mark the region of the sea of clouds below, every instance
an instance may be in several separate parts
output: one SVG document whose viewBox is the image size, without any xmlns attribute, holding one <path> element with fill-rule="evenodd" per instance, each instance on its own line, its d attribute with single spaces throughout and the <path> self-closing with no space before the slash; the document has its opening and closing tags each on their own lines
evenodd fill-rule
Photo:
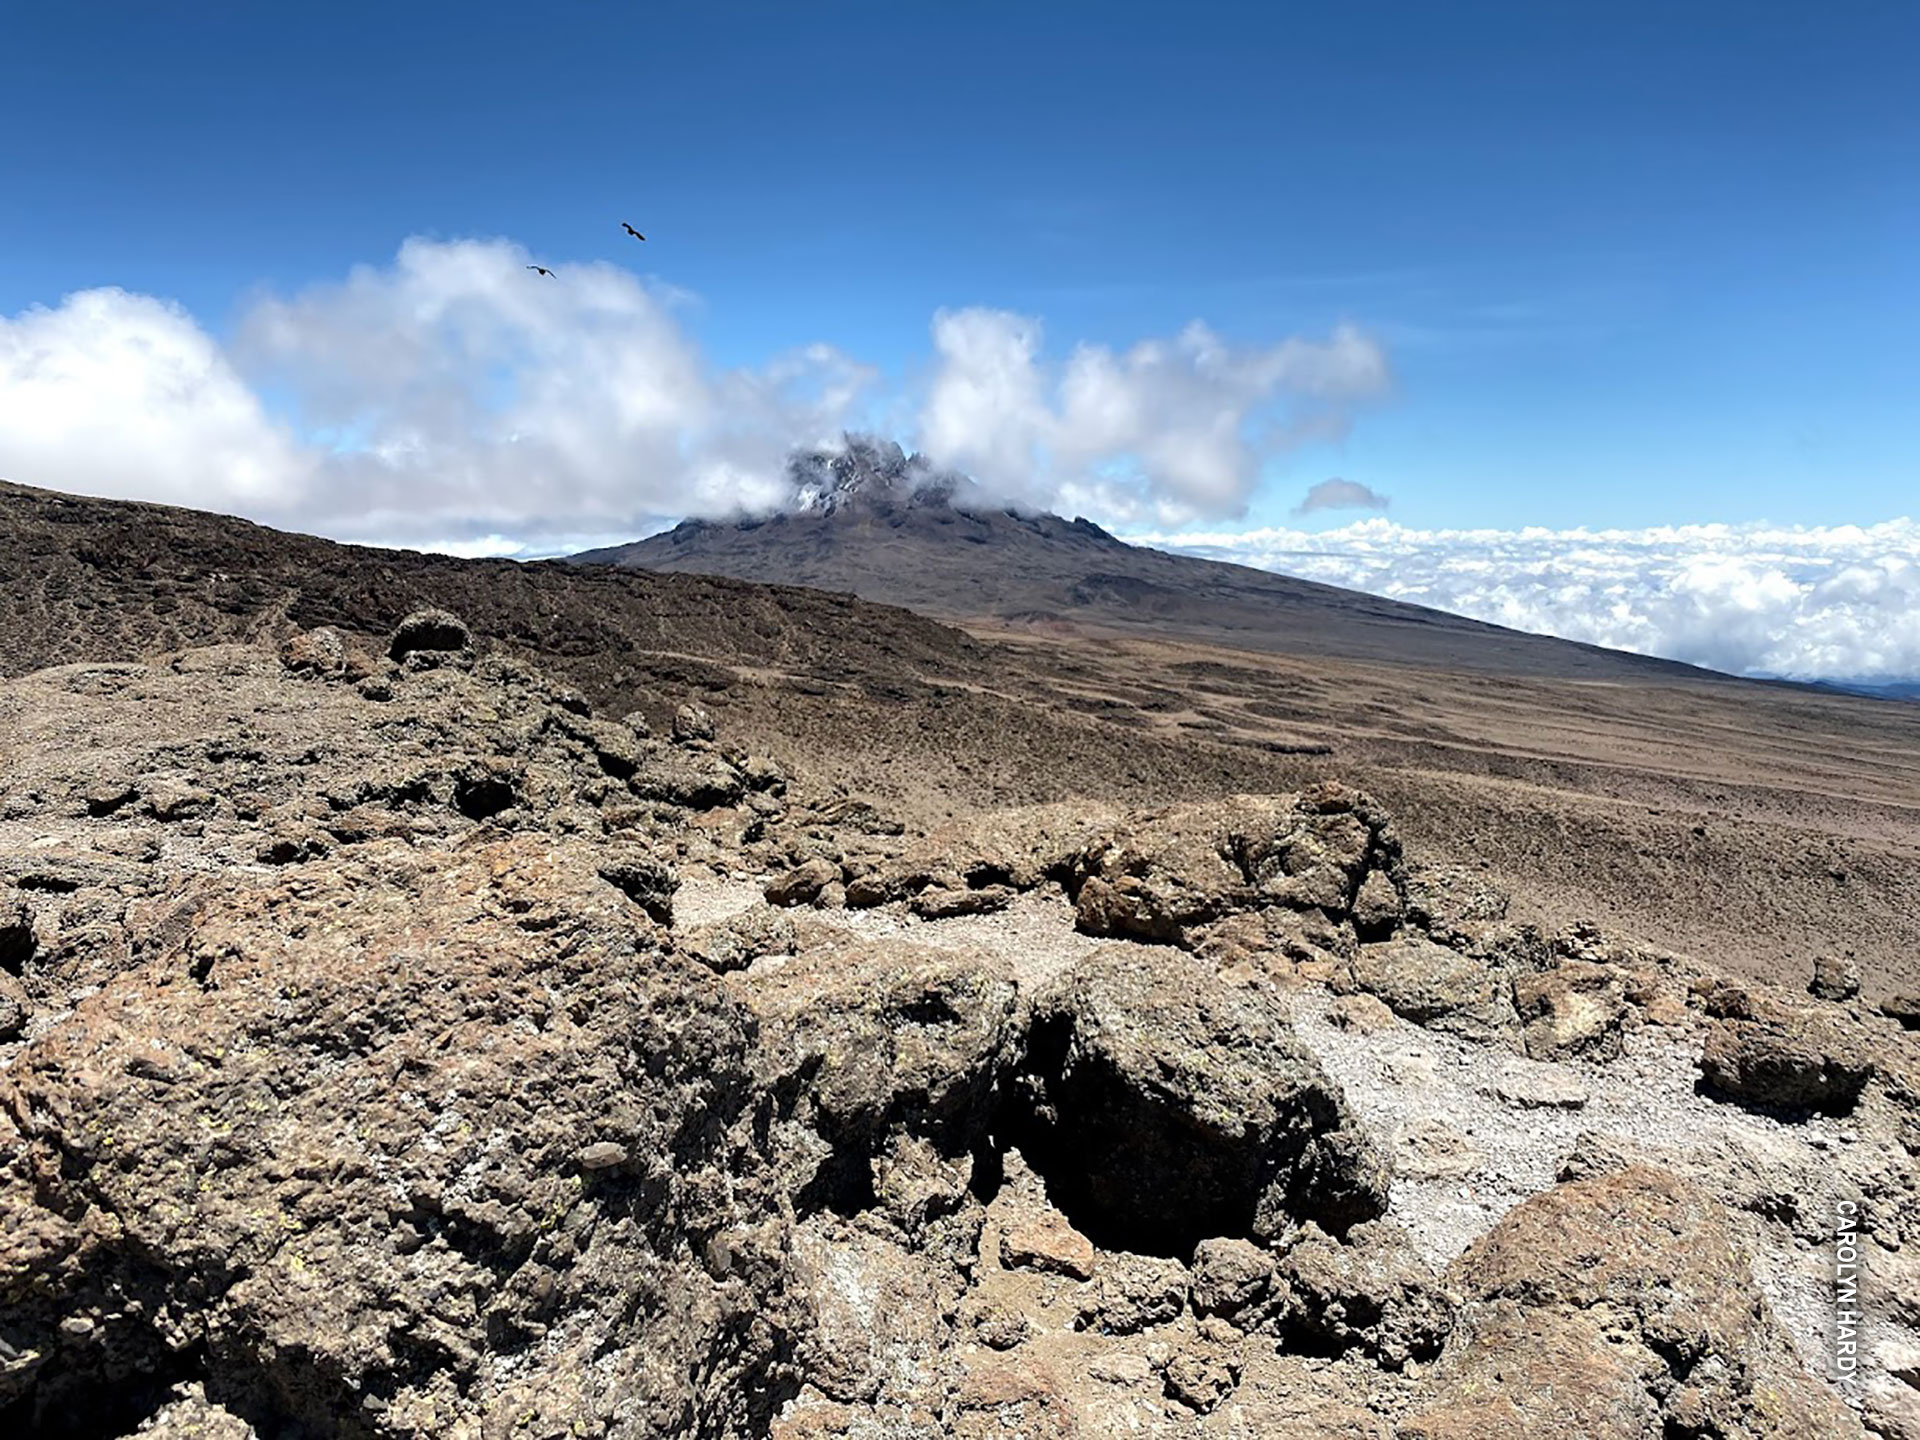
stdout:
<svg viewBox="0 0 1920 1440">
<path fill-rule="evenodd" d="M 1523 629 L 1747 675 L 1886 683 L 1920 679 L 1920 523 L 1908 517 L 1875 524 L 1820 527 L 1707 524 L 1625 529 L 1415 529 L 1378 517 L 1316 532 L 1277 528 L 1128 535 L 1140 543 L 1295 575 Z"/>
</svg>

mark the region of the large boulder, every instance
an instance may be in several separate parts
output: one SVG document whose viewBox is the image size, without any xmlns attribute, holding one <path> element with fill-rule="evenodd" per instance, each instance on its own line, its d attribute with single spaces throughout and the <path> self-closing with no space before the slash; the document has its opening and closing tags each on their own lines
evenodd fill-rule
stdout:
<svg viewBox="0 0 1920 1440">
<path fill-rule="evenodd" d="M 712 742 L 715 738 L 716 730 L 711 716 L 704 708 L 686 702 L 676 709 L 671 726 L 671 735 L 674 742 L 684 745 L 695 745 Z"/>
<path fill-rule="evenodd" d="M 1851 1025 L 1822 1013 L 1770 1010 L 1764 1017 L 1751 1019 L 1722 1018 L 1711 1023 L 1700 1060 L 1703 1081 L 1709 1094 L 1750 1106 L 1788 1111 L 1845 1114 L 1853 1109 L 1876 1066 L 1868 1037 Z"/>
<path fill-rule="evenodd" d="M 951 1313 L 956 1297 L 942 1291 L 940 1273 L 894 1240 L 845 1223 L 819 1231 L 802 1231 L 796 1238 L 793 1267 L 812 1314 L 799 1361 L 809 1385 L 834 1402 L 859 1405 L 920 1400 L 950 1361 L 951 1340 L 943 1315 Z"/>
<path fill-rule="evenodd" d="M 1350 1114 L 1340 1091 L 1293 1035 L 1284 1013 L 1269 990 L 1225 985 L 1206 965 L 1175 951 L 1110 946 L 1079 962 L 1034 1007 L 1026 1059 L 1008 1129 L 1075 1223 L 1102 1244 L 1154 1254 L 1187 1256 L 1198 1241 L 1213 1236 L 1275 1237 L 1297 1218 L 1311 1218 L 1339 1232 L 1384 1210 L 1388 1179 L 1386 1161 Z"/>
<path fill-rule="evenodd" d="M 342 863 L 298 865 L 230 881 L 163 944 L 23 1051 L 0 1085 L 0 1110 L 21 1123 L 14 1170 L 0 1173 L 0 1284 L 8 1343 L 37 1362 L 0 1377 L 0 1410 L 23 1428 L 110 1426 L 190 1361 L 211 1395 L 272 1434 L 311 1429 L 371 1436 L 506 1432 L 536 1416 L 542 1434 L 586 1416 L 614 1416 L 633 1435 L 761 1433 L 767 1382 L 787 1349 L 778 1267 L 742 1262 L 711 1268 L 712 1246 L 778 1255 L 778 1235 L 759 1240 L 765 1167 L 732 1137 L 749 1101 L 751 1019 L 705 970 L 667 956 L 646 913 L 596 874 L 594 851 L 528 835 L 435 852 L 376 842 Z"/>
<path fill-rule="evenodd" d="M 1569 958 L 1545 969 L 1517 974 L 1512 981 L 1515 1006 L 1520 1021 L 1522 1048 L 1535 1060 L 1579 1058 L 1606 1060 L 1619 1056 L 1624 1044 L 1623 1026 L 1631 1011 L 1626 998 L 1628 980 L 1617 967 Z"/>
<path fill-rule="evenodd" d="M 1243 1238 L 1220 1236 L 1201 1241 L 1194 1250 L 1191 1267 L 1191 1298 L 1194 1311 L 1202 1317 L 1217 1315 L 1239 1323 L 1249 1312 L 1269 1308 L 1275 1273 L 1274 1256 L 1268 1249 Z"/>
<path fill-rule="evenodd" d="M 1858 964 L 1851 950 L 1839 953 L 1823 952 L 1815 957 L 1807 990 L 1814 998 L 1840 1003 L 1850 1001 L 1860 994 L 1861 978 Z"/>
<path fill-rule="evenodd" d="M 1426 1361 L 1438 1353 L 1452 1327 L 1456 1304 L 1427 1265 L 1414 1253 L 1404 1232 L 1382 1221 L 1354 1226 L 1343 1243 L 1309 1225 L 1278 1261 L 1277 1275 L 1284 1294 L 1276 1319 L 1281 1333 L 1304 1350 L 1362 1349 L 1388 1369 L 1401 1370 L 1411 1361 Z"/>
<path fill-rule="evenodd" d="M 1510 1035 L 1517 1026 L 1511 976 L 1506 970 L 1409 932 L 1386 942 L 1361 946 L 1337 981 L 1342 989 L 1374 995 L 1403 1018 L 1425 1027 L 1477 1041 L 1487 1041 Z"/>
<path fill-rule="evenodd" d="M 1403 868 L 1404 918 L 1442 943 L 1466 949 L 1506 919 L 1510 903 L 1507 895 L 1475 872 L 1465 867 L 1410 863 Z"/>
<path fill-rule="evenodd" d="M 747 780 L 738 767 L 712 750 L 692 750 L 663 745 L 657 742 L 640 742 L 635 750 L 639 762 L 627 781 L 630 790 L 639 799 L 697 810 L 709 810 L 738 803 L 747 793 Z"/>
<path fill-rule="evenodd" d="M 1663 1434 L 1714 1435 L 1749 1440 L 1861 1436 L 1860 1424 L 1832 1388 L 1812 1378 L 1752 1282 L 1747 1257 L 1721 1205 L 1663 1169 L 1636 1166 L 1555 1186 L 1518 1206 L 1456 1261 L 1446 1277 L 1465 1300 L 1460 1323 L 1437 1365 L 1432 1398 L 1399 1432 L 1423 1440 L 1581 1435 L 1636 1440 Z"/>
<path fill-rule="evenodd" d="M 1222 802 L 1177 806 L 1136 816 L 1088 846 L 1078 861 L 1077 924 L 1085 933 L 1190 945 L 1193 931 L 1235 912 L 1279 906 L 1347 919 L 1370 875 L 1381 874 L 1391 892 L 1400 850 L 1386 817 L 1365 795 L 1335 784 L 1293 795 L 1230 797 Z M 1363 908 L 1372 926 L 1390 928 L 1399 908 L 1374 884 Z"/>
<path fill-rule="evenodd" d="M 995 1085 L 1013 1061 L 1019 1038 L 1015 985 L 977 954 L 886 941 L 805 947 L 789 962 L 761 977 L 728 977 L 757 1019 L 762 1034 L 756 1061 L 762 1089 L 776 1100 L 770 1117 L 777 1161 L 799 1208 L 862 1209 L 891 1188 L 906 1209 L 927 1208 L 912 1197 L 940 1184 L 937 1172 L 943 1164 L 963 1167 L 990 1129 Z"/>
<path fill-rule="evenodd" d="M 1636 1440 L 1689 1432 L 1663 1429 L 1660 1407 L 1651 1391 L 1662 1373 L 1658 1357 L 1642 1347 L 1614 1344 L 1604 1317 L 1580 1310 L 1535 1310 L 1507 1300 L 1473 1308 L 1462 1322 L 1436 1372 L 1436 1398 L 1399 1424 L 1395 1440 Z"/>
</svg>

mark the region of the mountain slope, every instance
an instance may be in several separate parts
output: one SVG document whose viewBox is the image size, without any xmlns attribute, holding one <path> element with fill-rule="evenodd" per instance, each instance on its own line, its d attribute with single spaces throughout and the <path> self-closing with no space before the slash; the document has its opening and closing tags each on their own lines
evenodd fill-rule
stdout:
<svg viewBox="0 0 1920 1440">
<path fill-rule="evenodd" d="M 541 659 L 607 704 L 640 701 L 651 680 L 699 687 L 715 666 L 747 665 L 827 682 L 895 687 L 920 673 L 966 676 L 979 669 L 980 645 L 955 630 L 905 612 L 810 590 L 789 590 L 697 576 L 661 576 L 549 563 L 473 560 L 344 544 L 270 529 L 236 518 L 165 506 L 71 496 L 0 481 L 0 575 L 8 576 L 0 609 L 0 675 L 15 675 L 53 664 L 134 658 L 184 646 L 277 637 L 295 628 L 330 625 L 367 638 L 384 635 L 408 610 L 434 604 L 460 613 L 489 640 Z"/>
<path fill-rule="evenodd" d="M 1228 647 L 1143 623 L 975 621 L 967 633 L 907 611 L 815 590 L 595 566 L 460 559 L 342 545 L 183 509 L 80 498 L 0 483 L 0 674 L 74 662 L 149 658 L 187 645 L 279 639 L 301 627 L 331 623 L 373 649 L 409 609 L 438 604 L 465 616 L 483 648 L 506 648 L 581 691 L 603 715 L 640 710 L 657 727 L 685 700 L 709 706 L 725 734 L 776 759 L 805 795 L 860 794 L 919 829 L 994 806 L 1077 798 L 1152 805 L 1300 788 L 1334 776 L 1365 788 L 1395 812 L 1409 844 L 1493 879 L 1543 924 L 1594 918 L 1758 976 L 1803 980 L 1812 955 L 1852 950 L 1875 992 L 1920 987 L 1920 708 L 1784 685 L 1748 683 L 1523 636 L 1479 649 L 1477 664 L 1422 663 L 1406 635 L 1469 635 L 1492 627 L 1392 624 L 1396 662 Z M 1047 521 L 1058 543 L 1091 553 L 1085 574 L 1115 575 L 1116 543 L 1089 528 Z M 1341 614 L 1303 607 L 1358 645 L 1370 633 Z M 1551 667 L 1594 656 L 1613 670 L 1557 673 Z M 829 513 L 854 501 L 828 490 L 809 509 Z M 988 533 L 1038 522 L 989 516 Z M 1535 656 L 1545 674 L 1516 673 L 1515 657 Z M 9 723 L 0 715 L 0 771 L 8 764 Z"/>
<path fill-rule="evenodd" d="M 856 442 L 825 467 L 813 456 L 794 479 L 799 504 L 790 512 L 720 521 L 691 520 L 654 537 L 575 555 L 576 562 L 664 572 L 705 574 L 839 591 L 949 619 L 989 619 L 1035 627 L 1107 628 L 1273 653 L 1565 679 L 1715 678 L 1694 667 L 1516 631 L 1436 610 L 1238 565 L 1128 545 L 1087 520 L 1024 513 L 987 503 L 962 480 L 914 468 L 895 448 Z"/>
</svg>

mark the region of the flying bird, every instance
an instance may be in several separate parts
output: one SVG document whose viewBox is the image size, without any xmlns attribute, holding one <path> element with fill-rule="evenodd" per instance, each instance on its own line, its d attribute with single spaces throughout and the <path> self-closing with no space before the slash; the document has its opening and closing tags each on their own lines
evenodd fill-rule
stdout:
<svg viewBox="0 0 1920 1440">
<path fill-rule="evenodd" d="M 554 273 L 550 269 L 539 265 L 531 264 L 525 267 L 539 274 L 553 279 Z"/>
<path fill-rule="evenodd" d="M 646 237 L 633 227 L 630 223 L 622 222 L 624 231 L 637 240 L 644 241 Z"/>
</svg>

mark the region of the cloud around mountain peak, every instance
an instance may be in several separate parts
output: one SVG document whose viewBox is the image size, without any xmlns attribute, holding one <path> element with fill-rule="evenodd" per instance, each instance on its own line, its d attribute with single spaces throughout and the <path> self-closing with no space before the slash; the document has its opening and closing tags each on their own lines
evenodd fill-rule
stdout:
<svg viewBox="0 0 1920 1440">
<path fill-rule="evenodd" d="M 551 279 L 527 270 L 534 257 L 508 240 L 413 240 L 386 265 L 356 267 L 341 280 L 253 300 L 224 344 L 177 305 L 118 289 L 95 289 L 0 320 L 0 476 L 50 487 L 200 506 L 347 539 L 472 545 L 508 535 L 527 545 L 633 532 L 665 518 L 771 509 L 787 500 L 787 456 L 830 447 L 877 410 L 914 415 L 915 443 L 935 465 L 965 470 L 1003 499 L 1167 525 L 1242 514 L 1263 460 L 1306 438 L 1342 431 L 1356 406 L 1387 392 L 1386 354 L 1357 328 L 1239 348 L 1200 324 L 1117 351 L 1083 344 L 1057 365 L 1044 354 L 1039 321 L 998 309 L 941 310 L 931 321 L 933 372 L 924 387 L 909 387 L 827 343 L 804 344 L 751 368 L 712 365 L 682 322 L 683 294 L 610 264 L 553 264 Z"/>
</svg>

